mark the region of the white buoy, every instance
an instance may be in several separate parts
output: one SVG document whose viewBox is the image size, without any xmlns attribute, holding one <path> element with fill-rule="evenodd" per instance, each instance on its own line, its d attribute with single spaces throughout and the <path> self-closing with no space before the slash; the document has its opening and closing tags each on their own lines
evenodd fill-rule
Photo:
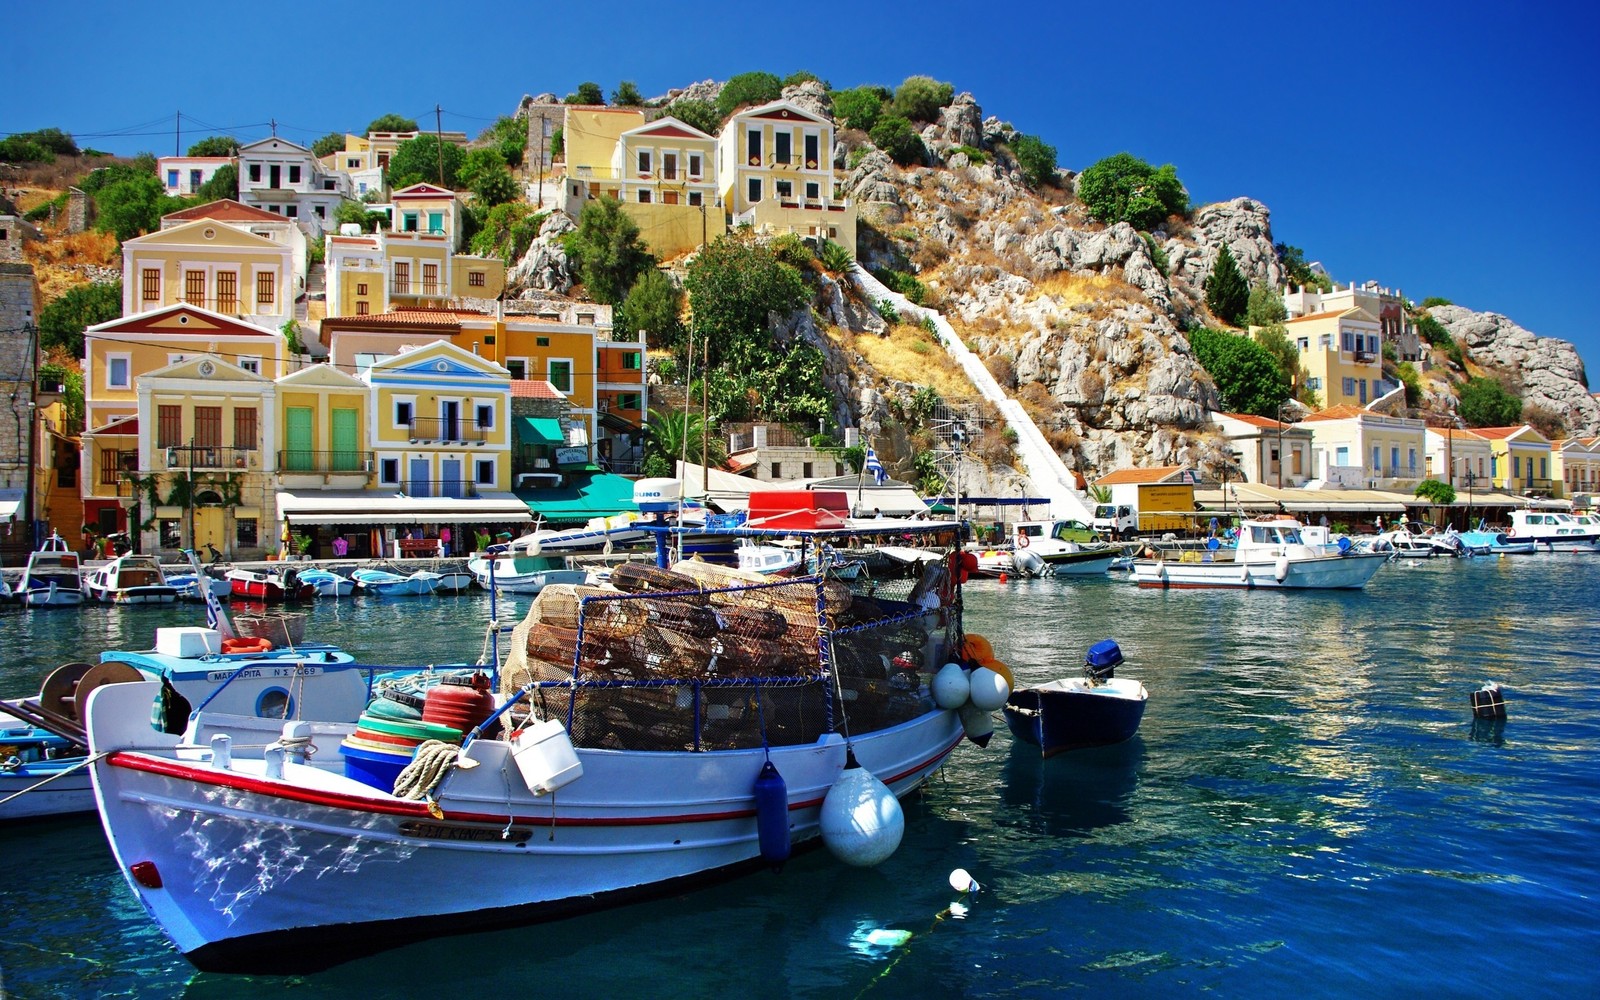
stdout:
<svg viewBox="0 0 1600 1000">
<path fill-rule="evenodd" d="M 820 827 L 823 842 L 836 857 L 852 866 L 869 867 L 886 860 L 897 849 L 904 832 L 904 815 L 898 800 L 885 784 L 857 763 L 851 751 L 845 768 L 828 791 L 821 808 Z"/>
<path fill-rule="evenodd" d="M 999 673 L 986 667 L 977 667 L 970 673 L 970 703 L 976 707 L 988 711 L 998 710 L 1004 706 L 1011 692 L 1010 685 Z"/>
<path fill-rule="evenodd" d="M 976 893 L 980 891 L 981 887 L 977 881 L 963 868 L 957 868 L 949 874 L 949 885 L 958 892 L 967 893 Z"/>
<path fill-rule="evenodd" d="M 966 734 L 972 742 L 980 747 L 986 747 L 992 737 L 994 729 L 994 722 L 990 711 L 984 710 L 969 702 L 960 708 L 959 716 Z"/>
<path fill-rule="evenodd" d="M 936 704 L 942 709 L 958 709 L 968 701 L 970 694 L 970 680 L 967 673 L 958 663 L 948 662 L 934 675 L 931 684 L 931 692 Z"/>
<path fill-rule="evenodd" d="M 1279 556 L 1276 560 L 1274 574 L 1275 578 L 1279 583 L 1283 583 L 1289 574 L 1290 564 L 1287 554 Z"/>
</svg>

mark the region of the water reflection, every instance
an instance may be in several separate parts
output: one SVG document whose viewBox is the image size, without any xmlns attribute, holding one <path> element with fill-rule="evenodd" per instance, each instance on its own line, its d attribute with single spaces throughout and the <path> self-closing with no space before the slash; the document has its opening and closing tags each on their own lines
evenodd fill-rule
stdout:
<svg viewBox="0 0 1600 1000">
<path fill-rule="evenodd" d="M 1493 719 L 1473 718 L 1470 730 L 1470 740 L 1486 743 L 1496 747 L 1502 747 L 1505 742 L 1504 737 L 1505 719 Z"/>
<path fill-rule="evenodd" d="M 1115 746 L 1077 750 L 1045 761 L 1035 746 L 1013 741 L 1001 769 L 1000 799 L 1002 806 L 1020 810 L 1034 830 L 1054 837 L 1086 836 L 1098 829 L 1130 821 L 1130 806 L 1147 749 L 1138 736 Z"/>
</svg>

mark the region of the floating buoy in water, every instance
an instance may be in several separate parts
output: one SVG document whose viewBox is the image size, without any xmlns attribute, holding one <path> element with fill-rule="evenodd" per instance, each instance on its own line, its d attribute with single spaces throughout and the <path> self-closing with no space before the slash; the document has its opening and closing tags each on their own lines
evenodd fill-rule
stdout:
<svg viewBox="0 0 1600 1000">
<path fill-rule="evenodd" d="M 999 577 L 999 582 L 1003 584 L 1008 583 L 1009 579 L 1007 573 L 1004 571 L 1002 571 Z"/>
<path fill-rule="evenodd" d="M 788 801 L 786 783 L 769 759 L 764 764 L 756 780 L 754 790 L 758 836 L 762 858 L 770 864 L 775 871 L 780 869 L 791 853 Z"/>
<path fill-rule="evenodd" d="M 1492 681 L 1484 683 L 1483 687 L 1471 693 L 1471 701 L 1475 718 L 1482 719 L 1506 719 L 1506 710 L 1502 689 L 1498 683 Z"/>
<path fill-rule="evenodd" d="M 949 883 L 952 888 L 961 893 L 978 893 L 982 887 L 965 869 L 957 868 L 949 874 Z"/>
<path fill-rule="evenodd" d="M 941 709 L 958 709 L 968 701 L 970 694 L 970 681 L 967 673 L 958 663 L 948 662 L 932 677 L 931 692 L 936 703 Z"/>
<path fill-rule="evenodd" d="M 846 766 L 827 793 L 822 804 L 819 823 L 823 842 L 834 855 L 847 864 L 863 867 L 877 865 L 895 852 L 904 834 L 904 815 L 898 800 L 885 784 L 860 765 L 849 750 Z"/>
<path fill-rule="evenodd" d="M 994 724 L 990 712 L 982 709 L 969 702 L 960 708 L 959 715 L 967 737 L 981 748 L 987 746 L 993 734 Z"/>
<path fill-rule="evenodd" d="M 986 711 L 995 711 L 1004 706 L 1011 693 L 1011 686 L 1001 674 L 985 665 L 973 670 L 970 676 L 970 701 L 973 706 Z"/>
</svg>

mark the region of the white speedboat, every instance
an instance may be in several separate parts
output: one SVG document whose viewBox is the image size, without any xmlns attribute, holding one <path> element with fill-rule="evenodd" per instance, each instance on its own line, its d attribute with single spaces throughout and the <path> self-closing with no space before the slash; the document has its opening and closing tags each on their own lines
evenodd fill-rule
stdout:
<svg viewBox="0 0 1600 1000">
<path fill-rule="evenodd" d="M 674 572 L 716 573 L 709 562 L 625 575 L 645 590 L 588 594 L 556 611 L 543 597 L 515 635 L 499 689 L 511 726 L 504 738 L 468 735 L 459 750 L 445 740 L 416 750 L 422 765 L 391 779 L 351 766 L 337 775 L 269 749 L 264 759 L 229 758 L 201 739 L 156 734 L 139 715 L 155 685 L 111 685 L 89 696 L 88 725 L 96 798 L 111 848 L 130 889 L 183 955 L 202 970 L 272 973 L 315 969 L 438 934 L 529 922 L 605 907 L 780 863 L 794 843 L 818 838 L 850 865 L 876 864 L 896 848 L 905 823 L 896 799 L 921 787 L 966 737 L 987 744 L 993 715 L 963 699 L 959 709 L 939 708 L 928 692 L 929 676 L 951 657 L 960 635 L 960 583 L 940 561 L 900 598 L 852 596 L 842 583 L 815 578 L 751 584 L 742 573 L 724 585 Z M 711 624 L 711 635 L 668 628 L 665 622 Z"/>
<path fill-rule="evenodd" d="M 536 594 L 546 586 L 555 583 L 583 583 L 588 577 L 587 570 L 567 568 L 565 555 L 524 555 L 510 556 L 494 553 L 475 555 L 466 565 L 480 586 L 485 588 L 509 593 Z M 493 565 L 491 578 L 491 561 Z"/>
<path fill-rule="evenodd" d="M 1191 588 L 1361 589 L 1390 557 L 1390 552 L 1326 551 L 1322 545 L 1308 543 L 1301 535 L 1302 526 L 1291 518 L 1242 521 L 1236 546 L 1162 554 L 1135 559 L 1131 565 L 1131 580 L 1143 587 Z"/>
<path fill-rule="evenodd" d="M 190 601 L 204 601 L 207 592 L 219 598 L 226 598 L 231 592 L 231 582 L 223 575 L 214 575 L 203 571 L 199 573 L 191 572 L 183 572 L 166 574 L 166 582 L 176 590 L 179 599 Z"/>
<path fill-rule="evenodd" d="M 119 556 L 106 564 L 90 571 L 85 583 L 85 589 L 98 600 L 111 603 L 128 604 L 172 603 L 177 600 L 178 590 L 168 583 L 158 561 L 153 556 L 130 554 Z"/>
<path fill-rule="evenodd" d="M 789 575 L 800 571 L 806 561 L 802 546 L 790 540 L 781 540 L 770 543 L 745 538 L 737 549 L 738 567 L 742 570 L 772 576 Z"/>
<path fill-rule="evenodd" d="M 1511 528 L 1506 534 L 1511 542 L 1533 542 L 1538 552 L 1600 552 L 1600 527 L 1584 522 L 1565 512 L 1523 509 L 1511 511 Z"/>
<path fill-rule="evenodd" d="M 61 536 L 53 533 L 30 557 L 16 588 L 16 598 L 30 607 L 57 606 L 68 606 L 81 604 L 84 598 L 82 574 L 78 555 L 70 551 Z"/>
</svg>

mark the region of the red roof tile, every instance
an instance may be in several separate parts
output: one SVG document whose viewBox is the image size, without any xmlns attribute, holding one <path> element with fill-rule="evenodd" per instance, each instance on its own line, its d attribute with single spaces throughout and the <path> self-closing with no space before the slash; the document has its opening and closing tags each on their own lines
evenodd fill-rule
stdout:
<svg viewBox="0 0 1600 1000">
<path fill-rule="evenodd" d="M 1236 413 L 1223 413 L 1224 416 L 1258 427 L 1275 430 L 1281 427 L 1290 428 L 1292 424 L 1285 422 L 1280 422 L 1272 418 L 1266 418 L 1250 414 Z"/>
<path fill-rule="evenodd" d="M 541 380 L 513 379 L 511 383 L 511 397 L 516 398 L 528 398 L 563 400 L 568 398 L 547 381 Z"/>
<path fill-rule="evenodd" d="M 1341 404 L 1311 414 L 1306 417 L 1305 421 L 1345 419 L 1371 413 L 1372 412 L 1356 405 L 1348 404 Z"/>
<path fill-rule="evenodd" d="M 1165 466 L 1161 467 L 1120 469 L 1096 480 L 1096 485 L 1108 485 L 1132 483 L 1144 484 L 1161 482 L 1183 471 L 1183 466 Z"/>
<path fill-rule="evenodd" d="M 211 219 L 219 221 L 252 221 L 282 223 L 289 221 L 286 217 L 252 207 L 231 199 L 221 199 L 202 205 L 167 214 L 162 218 L 171 220 L 190 221 L 202 219 Z"/>
</svg>

